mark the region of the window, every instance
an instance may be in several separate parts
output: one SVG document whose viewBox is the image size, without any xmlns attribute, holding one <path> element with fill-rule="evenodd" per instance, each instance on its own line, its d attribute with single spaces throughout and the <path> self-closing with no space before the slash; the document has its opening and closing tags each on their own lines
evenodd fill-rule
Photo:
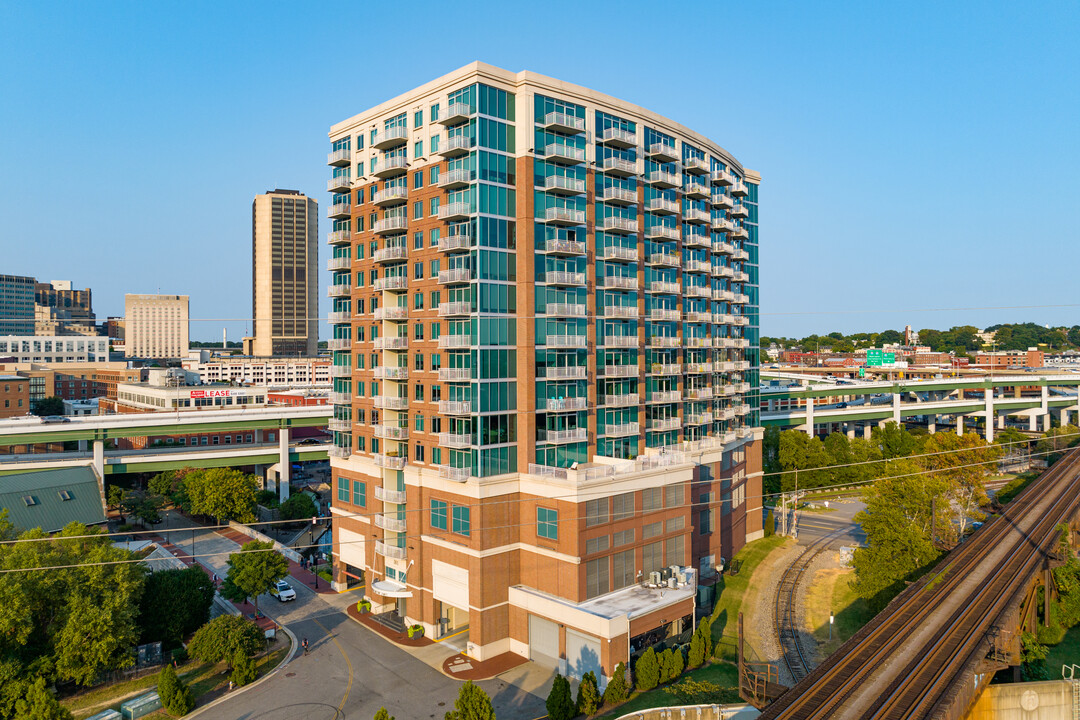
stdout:
<svg viewBox="0 0 1080 720">
<path fill-rule="evenodd" d="M 441 418 L 437 416 L 433 416 L 431 422 L 431 430 L 432 434 L 438 434 L 441 430 Z M 433 386 L 433 399 L 436 394 L 435 390 L 439 387 L 437 386 Z M 432 460 L 437 464 L 438 464 L 438 461 Z"/>
<path fill-rule="evenodd" d="M 663 488 L 649 488 L 642 491 L 643 501 L 643 512 L 651 512 L 662 508 Z"/>
<path fill-rule="evenodd" d="M 416 384 L 414 392 L 415 400 L 420 401 L 424 401 L 424 385 Z"/>
<path fill-rule="evenodd" d="M 608 592 L 610 590 L 609 571 L 609 559 L 606 557 L 586 562 L 586 599 L 593 598 Z"/>
<path fill-rule="evenodd" d="M 432 291 L 430 298 L 430 307 L 437 308 L 440 304 L 440 291 Z"/>
<path fill-rule="evenodd" d="M 422 262 L 415 262 L 414 265 L 414 279 L 424 279 L 424 267 Z"/>
<path fill-rule="evenodd" d="M 605 535 L 596 538 L 588 539 L 586 542 L 586 554 L 593 554 L 608 550 L 610 545 L 610 535 Z"/>
<path fill-rule="evenodd" d="M 425 457 L 424 446 L 420 445 L 415 445 L 414 450 L 414 459 L 419 462 L 425 462 Z"/>
<path fill-rule="evenodd" d="M 424 327 L 423 323 L 416 323 L 414 326 L 414 338 L 418 340 L 424 340 Z"/>
<path fill-rule="evenodd" d="M 680 536 L 669 538 L 664 542 L 666 546 L 665 551 L 665 566 L 676 565 L 684 565 L 684 536 Z"/>
<path fill-rule="evenodd" d="M 617 590 L 632 585 L 636 581 L 635 562 L 635 551 L 632 549 L 617 553 L 612 556 L 613 566 L 613 590 Z"/>
<path fill-rule="evenodd" d="M 537 507 L 537 533 L 539 537 L 554 540 L 558 540 L 558 514 L 556 510 L 542 507 Z"/>
<path fill-rule="evenodd" d="M 415 250 L 419 250 L 423 249 L 423 231 L 418 231 L 413 233 L 413 241 Z"/>
<path fill-rule="evenodd" d="M 440 106 L 438 103 L 432 105 L 430 109 L 429 116 L 431 122 L 436 122 L 439 120 Z"/>
<path fill-rule="evenodd" d="M 350 497 L 349 492 L 349 480 L 344 477 L 338 477 L 337 482 L 338 489 L 337 496 L 338 501 L 343 502 L 349 502 Z"/>
<path fill-rule="evenodd" d="M 430 199 L 430 216 L 437 216 L 439 211 L 440 203 L 440 197 L 435 197 Z"/>
<path fill-rule="evenodd" d="M 608 504 L 609 502 L 607 498 L 590 500 L 585 503 L 585 521 L 586 527 L 590 527 L 608 522 Z"/>
<path fill-rule="evenodd" d="M 420 128 L 423 124 L 423 110 L 418 110 L 414 112 L 414 128 Z"/>
<path fill-rule="evenodd" d="M 366 483 L 354 480 L 352 486 L 353 504 L 361 507 L 366 506 Z"/>
<path fill-rule="evenodd" d="M 643 555 L 642 571 L 645 576 L 654 571 L 657 571 L 664 567 L 663 558 L 663 541 L 659 541 L 643 546 Z"/>
<path fill-rule="evenodd" d="M 433 154 L 438 152 L 439 148 L 440 136 L 434 135 L 430 137 L 429 143 L 430 149 Z"/>
<path fill-rule="evenodd" d="M 643 539 L 659 536 L 663 533 L 663 522 L 656 522 L 648 524 L 643 527 Z"/>
<path fill-rule="evenodd" d="M 664 488 L 665 496 L 665 507 L 671 508 L 681 506 L 683 503 L 683 487 L 680 485 L 671 485 Z"/>
<path fill-rule="evenodd" d="M 614 546 L 617 547 L 633 543 L 635 539 L 635 532 L 633 528 L 626 530 L 614 533 Z"/>
<path fill-rule="evenodd" d="M 613 520 L 617 521 L 634 517 L 635 511 L 635 493 L 625 493 L 612 497 L 614 509 L 613 514 Z"/>
<path fill-rule="evenodd" d="M 666 532 L 669 533 L 676 532 L 685 528 L 685 518 L 683 516 L 668 519 L 666 523 Z"/>
<path fill-rule="evenodd" d="M 433 529 L 447 530 L 447 502 L 434 499 L 430 501 L 431 525 Z"/>
<path fill-rule="evenodd" d="M 430 236 L 429 243 L 432 248 L 438 246 L 440 237 L 440 232 L 439 228 L 434 228 L 430 230 Z"/>
<path fill-rule="evenodd" d="M 705 535 L 710 534 L 712 531 L 714 520 L 714 511 L 710 509 L 711 510 L 704 510 L 699 513 L 699 530 L 700 534 Z"/>
<path fill-rule="evenodd" d="M 417 353 L 414 357 L 414 369 L 418 371 L 424 371 L 424 355 L 421 353 Z M 417 428 L 419 430 L 423 428 Z"/>
<path fill-rule="evenodd" d="M 470 508 L 466 506 L 453 506 L 452 511 L 452 532 L 466 536 L 470 535 Z"/>
<path fill-rule="evenodd" d="M 423 175 L 423 171 L 418 171 L 413 174 L 413 189 L 418 189 L 423 188 L 424 184 Z"/>
<path fill-rule="evenodd" d="M 423 215 L 423 201 L 415 201 L 413 204 L 413 219 L 422 219 Z"/>
<path fill-rule="evenodd" d="M 424 300 L 423 293 L 419 292 L 414 294 L 414 309 L 424 309 Z"/>
<path fill-rule="evenodd" d="M 414 158 L 423 158 L 423 141 L 418 141 L 414 143 Z"/>
<path fill-rule="evenodd" d="M 438 184 L 439 178 L 439 171 L 440 169 L 438 165 L 433 165 L 429 170 L 429 185 L 434 185 Z"/>
</svg>

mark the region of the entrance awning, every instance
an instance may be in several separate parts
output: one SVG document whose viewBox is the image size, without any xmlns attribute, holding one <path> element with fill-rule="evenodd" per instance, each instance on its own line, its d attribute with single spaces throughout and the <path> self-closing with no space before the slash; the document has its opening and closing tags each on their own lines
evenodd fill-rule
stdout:
<svg viewBox="0 0 1080 720">
<path fill-rule="evenodd" d="M 392 580 L 383 580 L 372 583 L 371 590 L 375 593 L 383 597 L 396 598 L 405 598 L 412 597 L 412 592 L 404 585 Z"/>
</svg>

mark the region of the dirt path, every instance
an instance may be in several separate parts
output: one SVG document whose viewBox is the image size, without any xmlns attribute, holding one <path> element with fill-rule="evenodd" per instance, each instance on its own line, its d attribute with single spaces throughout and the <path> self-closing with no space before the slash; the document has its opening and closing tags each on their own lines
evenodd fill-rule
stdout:
<svg viewBox="0 0 1080 720">
<path fill-rule="evenodd" d="M 775 550 L 761 562 L 754 574 L 754 582 L 747 590 L 742 603 L 746 644 L 760 660 L 783 665 L 781 649 L 776 635 L 775 614 L 775 598 L 780 579 L 784 571 L 806 548 L 793 543 Z M 780 682 L 790 684 L 791 678 L 787 676 L 786 668 L 781 668 Z"/>
</svg>

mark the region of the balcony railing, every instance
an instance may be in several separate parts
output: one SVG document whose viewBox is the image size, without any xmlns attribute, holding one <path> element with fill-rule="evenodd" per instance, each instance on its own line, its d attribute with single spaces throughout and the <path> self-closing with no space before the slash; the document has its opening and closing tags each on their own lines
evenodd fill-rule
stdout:
<svg viewBox="0 0 1080 720">
<path fill-rule="evenodd" d="M 351 431 L 352 421 L 338 418 L 330 418 L 328 421 L 328 427 L 329 431 L 346 432 Z"/>
<path fill-rule="evenodd" d="M 711 289 L 707 286 L 689 285 L 684 289 L 684 294 L 689 297 L 707 298 L 711 298 Z"/>
<path fill-rule="evenodd" d="M 330 365 L 330 376 L 336 378 L 346 378 L 351 377 L 352 371 L 351 367 L 344 365 Z"/>
<path fill-rule="evenodd" d="M 648 430 L 659 431 L 676 430 L 682 428 L 682 420 L 677 417 L 670 417 L 672 418 L 655 419 L 651 420 L 648 425 Z"/>
<path fill-rule="evenodd" d="M 683 167 L 685 171 L 692 174 L 703 175 L 709 174 L 710 168 L 708 160 L 704 158 L 692 157 L 688 157 L 683 162 Z"/>
<path fill-rule="evenodd" d="M 739 204 L 741 205 L 735 205 L 728 213 L 733 217 L 741 217 L 743 218 L 748 217 L 748 209 L 746 206 Z"/>
<path fill-rule="evenodd" d="M 542 344 L 549 348 L 556 349 L 574 349 L 585 348 L 587 345 L 587 338 L 582 335 L 578 335 L 548 334 Z"/>
<path fill-rule="evenodd" d="M 445 142 L 436 153 L 445 157 L 453 157 L 469 153 L 475 145 L 475 139 L 464 134 L 448 135 Z"/>
<path fill-rule="evenodd" d="M 637 164 L 633 161 L 617 157 L 609 157 L 604 159 L 601 168 L 607 174 L 626 177 L 637 174 Z"/>
<path fill-rule="evenodd" d="M 714 192 L 711 197 L 710 203 L 713 207 L 721 209 L 729 209 L 733 207 L 733 199 L 727 195 L 720 192 Z"/>
<path fill-rule="evenodd" d="M 455 220 L 467 218 L 472 212 L 470 204 L 466 202 L 455 202 L 440 206 L 438 213 L 439 218 L 445 220 Z"/>
<path fill-rule="evenodd" d="M 609 204 L 628 205 L 636 204 L 638 199 L 637 193 L 629 189 L 612 186 L 604 189 L 601 199 Z"/>
<path fill-rule="evenodd" d="M 351 241 L 351 231 L 347 230 L 338 230 L 336 231 L 331 231 L 328 235 L 328 244 L 332 245 L 348 243 Z"/>
<path fill-rule="evenodd" d="M 571 366 L 569 367 L 547 367 L 545 375 L 547 379 L 586 379 L 586 368 L 583 366 Z"/>
<path fill-rule="evenodd" d="M 730 193 L 735 196 L 744 196 L 748 194 L 747 186 L 741 181 L 737 181 L 733 183 L 730 189 Z"/>
<path fill-rule="evenodd" d="M 696 425 L 711 424 L 714 420 L 712 413 L 694 413 L 686 415 L 686 424 L 691 425 Z"/>
<path fill-rule="evenodd" d="M 636 145 L 636 136 L 633 132 L 620 128 L 612 127 L 604 130 L 600 137 L 600 141 L 605 144 L 617 147 L 631 147 Z"/>
<path fill-rule="evenodd" d="M 399 366 L 378 366 L 374 368 L 374 377 L 377 379 L 382 379 L 398 381 L 406 380 L 408 377 L 408 368 Z"/>
<path fill-rule="evenodd" d="M 549 223 L 561 225 L 581 225 L 585 223 L 585 211 L 575 209 L 560 207 L 552 207 L 545 209 L 544 220 Z"/>
<path fill-rule="evenodd" d="M 472 412 L 472 407 L 470 402 L 466 401 L 440 400 L 438 405 L 440 414 L 449 415 L 470 415 Z"/>
<path fill-rule="evenodd" d="M 710 222 L 711 217 L 709 212 L 696 208 L 689 208 L 684 213 L 684 221 L 694 223 L 706 224 Z"/>
<path fill-rule="evenodd" d="M 400 336 L 394 337 L 381 337 L 374 340 L 374 350 L 407 350 L 409 341 L 408 337 Z"/>
<path fill-rule="evenodd" d="M 677 282 L 658 280 L 652 280 L 646 287 L 646 292 L 653 294 L 677 294 L 681 293 L 681 285 Z"/>
<path fill-rule="evenodd" d="M 548 239 L 545 243 L 545 251 L 554 254 L 569 254 L 578 255 L 585 254 L 585 243 L 581 241 L 576 241 L 556 239 Z"/>
<path fill-rule="evenodd" d="M 636 435 L 640 433 L 640 425 L 636 422 L 627 423 L 605 426 L 605 430 L 602 434 L 606 436 L 623 436 Z"/>
<path fill-rule="evenodd" d="M 339 175 L 329 179 L 327 185 L 327 192 L 348 192 L 351 187 L 352 180 L 350 176 L 344 175 Z"/>
<path fill-rule="evenodd" d="M 637 307 L 633 305 L 608 305 L 603 308 L 603 316 L 607 318 L 635 319 L 639 317 L 639 312 Z"/>
<path fill-rule="evenodd" d="M 544 276 L 546 284 L 558 285 L 583 286 L 585 283 L 585 273 L 577 272 L 555 271 L 547 271 Z"/>
<path fill-rule="evenodd" d="M 648 183 L 657 187 L 673 188 L 682 185 L 679 176 L 665 171 L 654 171 L 649 173 L 646 179 Z"/>
<path fill-rule="evenodd" d="M 406 548 L 394 546 L 376 539 L 375 548 L 375 553 L 387 558 L 402 560 L 406 559 Z"/>
<path fill-rule="evenodd" d="M 682 366 L 678 363 L 653 363 L 649 368 L 651 374 L 658 375 L 676 375 L 682 373 Z"/>
<path fill-rule="evenodd" d="M 551 412 L 555 412 L 578 411 L 587 409 L 588 405 L 587 397 L 570 397 L 568 398 L 547 398 L 546 401 L 542 401 L 541 407 Z"/>
<path fill-rule="evenodd" d="M 472 270 L 468 268 L 452 268 L 445 270 L 439 270 L 438 281 L 439 284 L 457 284 L 470 282 L 472 278 Z"/>
<path fill-rule="evenodd" d="M 714 185 L 723 186 L 729 186 L 734 184 L 735 180 L 734 176 L 723 170 L 718 170 L 711 173 L 711 181 Z"/>
<path fill-rule="evenodd" d="M 471 247 L 472 243 L 471 234 L 467 232 L 444 236 L 439 239 L 439 250 L 443 252 L 447 252 L 468 251 Z"/>
<path fill-rule="evenodd" d="M 351 339 L 343 338 L 333 338 L 328 340 L 327 345 L 329 351 L 348 351 L 351 347 Z"/>
<path fill-rule="evenodd" d="M 676 228 L 663 225 L 654 225 L 646 231 L 646 237 L 652 239 L 678 240 L 680 237 L 680 231 Z"/>
<path fill-rule="evenodd" d="M 352 401 L 351 394 L 346 392 L 335 392 L 331 391 L 329 394 L 328 399 L 331 404 L 338 405 L 350 405 Z"/>
<path fill-rule="evenodd" d="M 608 232 L 615 232 L 632 234 L 638 232 L 638 223 L 636 219 L 623 218 L 623 217 L 610 216 L 602 219 L 601 230 Z"/>
<path fill-rule="evenodd" d="M 470 468 L 457 468 L 443 465 L 439 467 L 440 478 L 457 482 L 466 482 L 470 476 L 471 472 Z"/>
<path fill-rule="evenodd" d="M 348 218 L 351 214 L 351 203 L 337 203 L 329 206 L 327 214 L 329 218 Z"/>
<path fill-rule="evenodd" d="M 468 119 L 475 114 L 475 110 L 465 103 L 455 102 L 447 106 L 446 113 L 437 121 L 445 125 L 451 125 L 456 124 Z"/>
<path fill-rule="evenodd" d="M 690 183 L 684 188 L 683 192 L 687 197 L 704 198 L 711 198 L 711 191 L 707 186 L 699 183 Z"/>
<path fill-rule="evenodd" d="M 691 272 L 709 273 L 712 268 L 711 263 L 706 261 L 694 259 L 689 259 L 684 262 L 683 267 L 684 271 Z"/>
<path fill-rule="evenodd" d="M 381 486 L 376 486 L 374 493 L 376 499 L 382 502 L 386 502 L 396 504 L 406 504 L 406 492 L 388 489 Z M 396 469 L 402 469 L 405 464 L 406 458 L 402 457 L 399 458 L 390 456 L 383 456 L 392 459 L 402 461 L 400 467 L 393 465 L 386 465 L 385 467 Z"/>
<path fill-rule="evenodd" d="M 540 430 L 538 434 L 540 442 L 555 443 L 581 442 L 588 440 L 588 432 L 586 428 L 576 428 L 567 430 Z"/>
<path fill-rule="evenodd" d="M 679 203 L 666 198 L 658 197 L 651 199 L 647 207 L 648 211 L 658 214 L 677 214 L 679 211 Z"/>
<path fill-rule="evenodd" d="M 585 180 L 581 179 L 558 175 L 550 175 L 545 179 L 544 186 L 545 190 L 558 194 L 571 195 L 584 194 L 586 190 L 586 185 Z"/>
<path fill-rule="evenodd" d="M 371 147 L 382 150 L 388 148 L 405 144 L 408 138 L 408 129 L 402 125 L 385 129 L 375 135 L 374 139 L 371 143 Z"/>
<path fill-rule="evenodd" d="M 330 272 L 337 271 L 350 270 L 351 268 L 352 259 L 348 257 L 333 257 L 328 259 L 327 268 Z"/>
<path fill-rule="evenodd" d="M 636 248 L 617 246 L 605 246 L 601 251 L 601 255 L 604 260 L 617 260 L 631 262 L 636 262 L 638 258 L 638 252 Z"/>
<path fill-rule="evenodd" d="M 712 244 L 712 253 L 725 254 L 732 255 L 735 251 L 735 246 L 729 243 L 721 241 L 714 241 Z"/>
<path fill-rule="evenodd" d="M 473 446 L 473 437 L 469 434 L 463 434 L 444 432 L 438 434 L 439 440 L 439 445 L 450 448 L 467 448 Z"/>
<path fill-rule="evenodd" d="M 467 301 L 455 301 L 453 302 L 442 302 L 438 307 L 438 315 L 441 317 L 447 317 L 465 315 L 471 314 L 471 303 Z"/>
<path fill-rule="evenodd" d="M 351 321 L 351 313 L 346 311 L 332 311 L 328 313 L 328 323 L 335 324 L 346 323 Z"/>
<path fill-rule="evenodd" d="M 475 344 L 470 335 L 441 335 L 438 339 L 438 347 L 444 349 L 453 349 L 470 348 Z"/>
<path fill-rule="evenodd" d="M 585 152 L 584 148 L 578 148 L 570 146 L 557 144 L 552 143 L 544 148 L 544 159 L 572 164 L 584 163 L 585 159 Z"/>
<path fill-rule="evenodd" d="M 374 524 L 379 528 L 393 532 L 401 533 L 406 531 L 406 521 L 401 519 L 382 514 L 376 514 L 374 517 Z"/>
<path fill-rule="evenodd" d="M 409 401 L 407 397 L 397 396 L 375 396 L 374 401 L 375 407 L 390 410 L 404 410 L 408 408 Z"/>
<path fill-rule="evenodd" d="M 640 373 L 640 368 L 636 365 L 603 365 L 598 368 L 599 373 L 604 377 L 637 377 Z"/>
<path fill-rule="evenodd" d="M 689 388 L 685 390 L 685 399 L 693 401 L 712 399 L 713 395 L 713 390 L 710 386 L 703 388 Z"/>
<path fill-rule="evenodd" d="M 640 395 L 637 393 L 626 393 L 622 394 L 610 394 L 605 396 L 600 404 L 605 407 L 628 407 L 635 406 L 640 404 Z"/>
<path fill-rule="evenodd" d="M 709 362 L 690 362 L 686 364 L 686 372 L 692 374 L 704 374 L 713 372 L 713 363 Z"/>
<path fill-rule="evenodd" d="M 378 321 L 384 320 L 395 321 L 402 321 L 408 319 L 408 308 L 401 306 L 385 306 L 376 309 L 374 313 L 374 319 Z"/>
<path fill-rule="evenodd" d="M 457 168 L 447 171 L 439 176 L 438 187 L 446 189 L 455 189 L 469 184 L 474 180 L 473 171 L 462 168 Z"/>
<path fill-rule="evenodd" d="M 657 142 L 650 145 L 647 150 L 649 156 L 661 162 L 671 162 L 677 160 L 679 156 L 675 146 Z"/>
<path fill-rule="evenodd" d="M 547 316 L 586 317 L 586 307 L 584 304 L 570 303 L 547 303 L 543 311 Z"/>
<path fill-rule="evenodd" d="M 335 284 L 333 285 L 329 285 L 327 289 L 327 295 L 332 298 L 349 297 L 352 289 L 350 285 L 342 284 Z"/>
<path fill-rule="evenodd" d="M 679 321 L 681 318 L 681 312 L 677 309 L 673 309 L 655 308 L 650 311 L 649 319 L 653 321 Z"/>
<path fill-rule="evenodd" d="M 350 164 L 351 160 L 351 149 L 341 149 L 329 153 L 327 163 L 332 166 L 342 166 Z"/>
<path fill-rule="evenodd" d="M 609 289 L 636 290 L 638 287 L 638 279 L 635 277 L 609 275 L 602 278 L 602 288 Z"/>
<path fill-rule="evenodd" d="M 647 397 L 647 403 L 665 403 L 680 402 L 682 399 L 681 393 L 677 390 L 673 390 L 671 391 L 658 391 L 649 393 Z"/>
<path fill-rule="evenodd" d="M 377 437 L 390 440 L 400 441 L 408 439 L 409 431 L 408 427 L 399 425 L 378 424 L 374 426 L 374 435 Z"/>
<path fill-rule="evenodd" d="M 651 335 L 648 340 L 649 347 L 660 348 L 668 348 L 679 347 L 681 344 L 680 338 L 675 336 L 657 335 Z"/>
<path fill-rule="evenodd" d="M 585 131 L 585 119 L 565 113 L 555 112 L 550 112 L 545 115 L 541 124 L 546 128 L 570 134 L 580 133 Z"/>
<path fill-rule="evenodd" d="M 449 382 L 467 382 L 471 380 L 472 372 L 470 368 L 439 368 L 438 375 L 440 381 Z"/>
<path fill-rule="evenodd" d="M 408 160 L 403 156 L 393 156 L 391 157 L 383 157 L 379 163 L 372 169 L 372 174 L 377 177 L 389 177 L 404 174 L 408 168 Z"/>
<path fill-rule="evenodd" d="M 722 265 L 715 265 L 712 269 L 712 274 L 714 277 L 727 278 L 734 278 L 735 272 L 731 267 Z"/>
<path fill-rule="evenodd" d="M 394 216 L 380 219 L 375 222 L 372 227 L 373 231 L 378 234 L 384 234 L 404 232 L 407 228 L 408 224 L 407 216 Z"/>
<path fill-rule="evenodd" d="M 602 346 L 606 348 L 635 348 L 639 347 L 639 339 L 637 335 L 617 335 L 609 334 L 603 339 Z"/>
<path fill-rule="evenodd" d="M 382 206 L 394 204 L 399 204 L 406 201 L 408 197 L 408 190 L 406 187 L 394 186 L 375 191 L 372 195 L 372 202 L 377 205 Z"/>
<path fill-rule="evenodd" d="M 328 449 L 328 456 L 336 458 L 348 458 L 351 454 L 351 448 L 342 446 L 333 446 Z"/>
<path fill-rule="evenodd" d="M 405 246 L 391 246 L 376 250 L 373 256 L 374 261 L 380 263 L 384 262 L 405 260 L 407 256 L 407 250 Z"/>
</svg>

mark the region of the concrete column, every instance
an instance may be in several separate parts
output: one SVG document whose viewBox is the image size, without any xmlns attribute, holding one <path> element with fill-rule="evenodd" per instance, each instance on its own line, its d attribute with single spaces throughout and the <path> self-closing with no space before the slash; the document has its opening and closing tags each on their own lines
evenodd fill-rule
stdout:
<svg viewBox="0 0 1080 720">
<path fill-rule="evenodd" d="M 871 439 L 872 435 L 872 424 L 869 422 L 865 422 L 863 425 L 863 437 L 867 440 Z"/>
<path fill-rule="evenodd" d="M 93 465 L 96 472 L 102 483 L 104 482 L 104 444 L 102 440 L 93 440 Z"/>
<path fill-rule="evenodd" d="M 932 434 L 936 432 L 936 426 L 937 416 L 933 414 L 927 416 L 927 426 L 928 432 Z"/>
<path fill-rule="evenodd" d="M 284 501 L 289 498 L 289 487 L 291 464 L 289 455 L 290 445 L 290 432 L 289 428 L 280 428 L 279 433 L 279 462 L 280 466 L 279 477 L 279 500 Z"/>
<path fill-rule="evenodd" d="M 1037 432 L 1037 422 L 1038 416 L 1033 413 L 1033 414 L 1029 416 L 1029 432 Z"/>
<path fill-rule="evenodd" d="M 876 423 L 879 429 L 884 429 L 887 422 L 886 420 L 880 420 Z"/>
<path fill-rule="evenodd" d="M 87 440 L 82 439 L 78 441 L 78 452 L 83 453 L 87 452 L 88 448 L 87 444 Z"/>
<path fill-rule="evenodd" d="M 964 431 L 964 415 L 956 415 L 956 433 L 958 436 L 962 436 Z"/>
<path fill-rule="evenodd" d="M 806 422 L 802 429 L 811 436 L 814 436 L 814 398 L 807 398 L 806 401 L 805 410 Z"/>
<path fill-rule="evenodd" d="M 845 428 L 848 439 L 855 439 L 855 423 L 846 423 Z"/>
<path fill-rule="evenodd" d="M 1068 424 L 1069 416 L 1069 411 L 1066 409 L 1061 409 L 1059 412 L 1059 424 L 1063 427 Z"/>
<path fill-rule="evenodd" d="M 769 399 L 767 404 L 767 408 L 769 412 L 775 412 L 776 408 L 776 399 Z"/>
<path fill-rule="evenodd" d="M 985 399 L 985 410 L 986 414 L 985 431 L 985 438 L 987 442 L 993 442 L 994 434 L 994 387 L 991 385 L 986 388 L 984 393 Z"/>
<path fill-rule="evenodd" d="M 892 420 L 898 425 L 901 425 L 901 411 L 900 413 L 901 396 L 899 392 L 894 392 L 892 396 L 892 406 L 893 416 Z"/>
<path fill-rule="evenodd" d="M 1001 430 L 1005 429 L 1006 414 L 1001 413 L 997 415 L 997 428 Z"/>
<path fill-rule="evenodd" d="M 1048 403 L 1049 399 L 1049 389 L 1047 385 L 1043 385 L 1041 388 L 1041 406 L 1042 414 L 1046 415 L 1049 411 Z"/>
</svg>

